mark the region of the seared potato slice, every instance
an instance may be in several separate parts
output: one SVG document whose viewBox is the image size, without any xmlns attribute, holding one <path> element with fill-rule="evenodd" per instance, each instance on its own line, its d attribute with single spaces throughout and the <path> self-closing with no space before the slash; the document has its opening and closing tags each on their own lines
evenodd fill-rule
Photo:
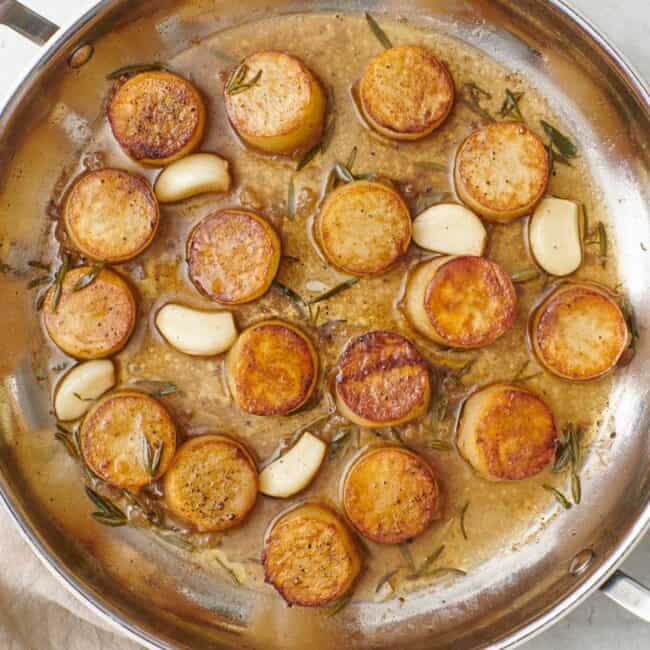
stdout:
<svg viewBox="0 0 650 650">
<path fill-rule="evenodd" d="M 356 275 L 370 275 L 382 273 L 395 264 L 407 251 L 411 238 L 412 227 L 409 209 L 396 191 L 381 183 L 366 181 L 356 181 L 343 185 L 328 195 L 322 207 L 317 223 L 317 236 L 324 254 L 331 263 L 343 271 Z"/>
<path fill-rule="evenodd" d="M 458 425 L 457 446 L 461 454 L 477 472 L 488 478 L 500 480 L 516 480 L 528 478 L 540 472 L 554 458 L 557 444 L 557 430 L 552 412 L 542 399 L 521 387 L 504 384 L 495 384 L 482 389 L 475 393 L 465 402 Z"/>
<path fill-rule="evenodd" d="M 103 269 L 91 284 L 80 290 L 73 290 L 78 280 L 92 270 L 90 266 L 82 266 L 69 271 L 63 280 L 59 302 L 54 310 L 53 301 L 56 290 L 54 286 L 48 291 L 43 308 L 44 324 L 51 338 L 66 354 L 81 359 L 94 359 L 109 356 L 124 348 L 134 328 L 137 311 L 135 299 L 130 287 L 121 276 L 111 270 Z"/>
<path fill-rule="evenodd" d="M 147 71 L 133 76 L 120 86 L 111 97 L 107 110 L 109 122 L 114 136 L 124 151 L 134 160 L 144 165 L 163 166 L 192 152 L 199 144 L 203 136 L 206 119 L 206 111 L 203 99 L 193 84 L 178 75 L 164 71 Z"/>
<path fill-rule="evenodd" d="M 221 435 L 202 435 L 190 439 L 179 448 L 165 476 L 164 483 L 165 501 L 171 511 L 193 525 L 200 532 L 225 530 L 241 523 L 254 507 L 258 491 L 258 475 L 256 465 L 250 454 L 243 445 L 231 438 Z"/>
<path fill-rule="evenodd" d="M 318 141 L 322 134 L 326 105 L 323 89 L 310 70 L 296 57 L 281 51 L 260 51 L 246 58 L 234 72 L 224 90 L 226 110 L 234 129 L 246 143 L 258 149 L 269 153 L 290 155 L 299 150 L 305 150 Z M 238 87 L 252 84 L 239 93 L 234 86 L 228 88 L 234 77 L 242 75 Z"/>
<path fill-rule="evenodd" d="M 105 168 L 85 173 L 75 181 L 66 198 L 63 209 L 63 216 L 66 229 L 76 248 L 88 258 L 113 263 L 126 261 L 141 253 L 151 242 L 157 230 L 160 218 L 158 204 L 149 184 L 144 178 L 119 169 Z"/>
<path fill-rule="evenodd" d="M 297 409 L 305 403 L 313 393 L 319 373 L 319 359 L 311 340 L 296 326 L 280 320 L 271 320 L 255 324 L 243 331 L 228 354 L 226 364 L 228 383 L 233 396 L 241 409 L 255 415 L 285 415 Z"/>
<path fill-rule="evenodd" d="M 333 602 L 350 591 L 360 572 L 362 565 L 360 553 L 351 533 L 335 512 L 322 504 L 306 503 L 288 511 L 276 520 L 265 540 L 263 562 L 266 579 L 288 603 L 304 606 L 323 606 Z"/>
<path fill-rule="evenodd" d="M 529 330 L 533 350 L 542 365 L 550 372 L 562 378 L 572 381 L 585 381 L 601 377 L 614 367 L 629 344 L 629 333 L 625 318 L 619 306 L 606 288 L 593 284 L 566 284 L 561 286 L 542 302 L 532 315 Z"/>
<path fill-rule="evenodd" d="M 188 240 L 186 252 L 190 278 L 200 292 L 218 302 L 227 305 L 241 304 L 257 299 L 267 291 L 277 272 L 281 255 L 281 242 L 273 227 L 262 217 L 250 211 L 228 209 L 207 217 L 193 228 Z"/>
<path fill-rule="evenodd" d="M 85 463 L 98 477 L 114 486 L 124 488 L 139 488 L 160 478 L 168 468 L 176 448 L 176 427 L 169 413 L 162 403 L 150 396 L 136 391 L 123 391 L 114 393 L 104 398 L 89 411 L 84 420 L 80 432 L 81 448 Z M 147 447 L 150 453 L 144 452 Z"/>
<path fill-rule="evenodd" d="M 387 137 L 398 140 L 415 140 L 424 137 L 440 126 L 451 110 L 454 99 L 454 84 L 445 65 L 425 48 L 414 46 L 402 46 L 388 49 L 372 59 L 369 63 L 360 82 L 359 91 L 361 111 L 371 127 Z"/>
<path fill-rule="evenodd" d="M 411 274 L 407 286 L 405 309 L 409 321 L 423 335 L 442 345 L 457 348 L 478 348 L 492 343 L 512 326 L 516 313 L 516 292 L 508 274 L 495 262 L 485 258 L 471 256 L 437 257 L 421 265 Z"/>
<path fill-rule="evenodd" d="M 498 122 L 486 126 L 474 132 L 463 142 L 456 155 L 454 174 L 456 190 L 461 200 L 487 220 L 505 223 L 531 212 L 546 191 L 549 175 L 549 155 L 541 139 L 522 122 Z"/>
<path fill-rule="evenodd" d="M 345 512 L 352 525 L 365 537 L 382 544 L 397 544 L 412 539 L 425 531 L 437 515 L 439 508 L 439 491 L 437 482 L 429 464 L 415 453 L 403 447 L 382 446 L 364 453 L 352 466 L 346 476 L 343 487 L 343 503 Z"/>
<path fill-rule="evenodd" d="M 426 362 L 415 346 L 406 338 L 397 333 L 384 331 L 373 331 L 353 339 L 345 348 L 337 364 L 334 383 L 335 397 L 338 410 L 344 417 L 362 426 L 390 426 L 407 422 L 424 414 L 428 409 L 431 393 L 430 377 Z"/>
</svg>

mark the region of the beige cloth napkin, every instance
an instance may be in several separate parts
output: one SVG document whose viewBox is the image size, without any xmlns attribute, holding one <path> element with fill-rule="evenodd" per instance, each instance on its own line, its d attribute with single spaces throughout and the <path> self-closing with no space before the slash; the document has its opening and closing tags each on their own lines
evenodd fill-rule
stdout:
<svg viewBox="0 0 650 650">
<path fill-rule="evenodd" d="M 6 510 L 0 506 L 0 520 L 3 524 L 0 539 L 0 649 L 6 650 L 138 650 L 142 646 L 127 639 L 96 615 L 68 591 L 58 579 L 54 577 L 35 555 L 21 536 Z"/>
</svg>

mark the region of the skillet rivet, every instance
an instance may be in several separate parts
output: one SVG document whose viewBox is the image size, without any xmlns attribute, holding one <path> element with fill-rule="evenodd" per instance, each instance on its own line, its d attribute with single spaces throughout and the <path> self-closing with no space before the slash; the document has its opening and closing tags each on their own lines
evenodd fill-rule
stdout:
<svg viewBox="0 0 650 650">
<path fill-rule="evenodd" d="M 574 576 L 579 576 L 590 566 L 595 556 L 594 550 L 588 549 L 584 549 L 575 555 L 569 565 L 569 573 Z"/>
<path fill-rule="evenodd" d="M 79 68 L 88 62 L 92 58 L 94 51 L 94 47 L 90 44 L 85 43 L 75 49 L 68 59 L 68 64 L 71 68 L 75 69 Z"/>
</svg>

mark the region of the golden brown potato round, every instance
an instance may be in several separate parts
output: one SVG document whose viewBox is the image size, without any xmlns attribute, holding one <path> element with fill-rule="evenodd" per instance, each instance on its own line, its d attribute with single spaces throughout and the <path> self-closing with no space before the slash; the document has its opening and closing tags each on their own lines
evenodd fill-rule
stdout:
<svg viewBox="0 0 650 650">
<path fill-rule="evenodd" d="M 458 150 L 455 161 L 454 175 L 456 190 L 462 201 L 485 219 L 498 222 L 508 222 L 520 216 L 529 214 L 544 194 L 548 183 L 550 169 L 548 152 L 540 138 L 522 122 L 496 122 L 473 132 L 464 142 Z"/>
<path fill-rule="evenodd" d="M 303 606 L 323 606 L 333 602 L 350 591 L 362 568 L 361 556 L 351 533 L 335 512 L 322 504 L 306 503 L 287 511 L 275 521 L 265 540 L 263 562 L 266 579 L 288 603 Z"/>
<path fill-rule="evenodd" d="M 227 113 L 235 130 L 246 143 L 268 153 L 291 155 L 298 150 L 305 150 L 318 141 L 322 134 L 326 105 L 325 95 L 320 84 L 309 69 L 296 57 L 284 52 L 274 51 L 261 51 L 248 56 L 231 76 L 224 89 Z"/>
<path fill-rule="evenodd" d="M 234 398 L 242 410 L 255 415 L 285 415 L 297 409 L 305 403 L 313 393 L 319 373 L 319 357 L 311 341 L 300 329 L 290 323 L 279 320 L 271 320 L 258 323 L 244 330 L 228 353 L 226 364 L 228 384 Z"/>
<path fill-rule="evenodd" d="M 508 274 L 495 262 L 485 258 L 470 256 L 445 256 L 435 258 L 419 266 L 409 277 L 406 294 L 405 311 L 410 322 L 423 335 L 442 345 L 458 348 L 476 348 L 490 344 L 506 332 L 513 324 L 516 314 L 516 292 Z"/>
<path fill-rule="evenodd" d="M 382 544 L 398 544 L 414 538 L 424 532 L 436 517 L 439 510 L 439 491 L 437 482 L 429 464 L 415 453 L 402 447 L 382 446 L 364 453 L 352 466 L 346 476 L 343 487 L 343 503 L 345 512 L 352 525 L 365 537 Z"/>
<path fill-rule="evenodd" d="M 371 126 L 380 133 L 390 138 L 400 140 L 415 140 L 424 137 L 440 126 L 451 110 L 454 99 L 454 85 L 446 66 L 425 48 L 414 46 L 401 46 L 387 49 L 370 61 L 361 80 L 359 88 L 360 104 L 363 115 Z"/>
<path fill-rule="evenodd" d="M 554 459 L 557 443 L 557 430 L 552 412 L 542 399 L 520 387 L 503 384 L 495 384 L 482 389 L 475 393 L 465 402 L 458 425 L 457 444 L 460 453 L 477 472 L 488 478 L 502 480 L 514 480 L 525 479 L 538 473 Z"/>
<path fill-rule="evenodd" d="M 168 468 L 176 449 L 176 428 L 170 414 L 160 401 L 148 395 L 134 391 L 124 391 L 114 393 L 100 400 L 86 415 L 80 431 L 81 448 L 85 463 L 98 477 L 114 486 L 124 488 L 139 488 L 161 477 Z M 145 437 L 148 442 L 149 458 L 145 452 Z M 160 458 L 157 469 L 155 463 L 156 451 Z"/>
<path fill-rule="evenodd" d="M 201 293 L 224 305 L 240 304 L 257 299 L 267 291 L 277 272 L 281 256 L 281 242 L 273 227 L 262 217 L 250 211 L 229 209 L 207 217 L 193 228 L 188 240 L 186 252 L 190 278 Z"/>
<path fill-rule="evenodd" d="M 353 339 L 345 348 L 337 364 L 334 381 L 335 397 L 338 410 L 346 418 L 362 426 L 391 426 L 407 422 L 424 414 L 428 410 L 431 394 L 431 385 L 429 372 L 426 362 L 415 346 L 406 338 L 394 332 L 373 331 Z"/>
<path fill-rule="evenodd" d="M 557 289 L 537 307 L 532 316 L 529 329 L 533 350 L 542 365 L 553 374 L 571 381 L 586 381 L 601 377 L 614 367 L 629 344 L 629 333 L 624 314 L 606 288 L 593 284 L 564 284 Z"/>
<path fill-rule="evenodd" d="M 316 224 L 316 234 L 325 255 L 332 264 L 345 272 L 357 275 L 372 275 L 381 273 L 389 269 L 406 253 L 411 239 L 412 227 L 409 209 L 397 192 L 382 183 L 367 181 L 356 181 L 343 185 L 328 195 L 323 205 Z"/>
<path fill-rule="evenodd" d="M 206 119 L 206 111 L 203 99 L 193 84 L 178 75 L 164 71 L 148 71 L 135 75 L 122 84 L 114 93 L 108 105 L 108 117 L 113 134 L 124 151 L 134 160 L 144 165 L 164 166 L 192 152 L 199 144 L 203 136 Z"/>
<path fill-rule="evenodd" d="M 157 201 L 148 182 L 140 176 L 118 169 L 106 168 L 86 173 L 76 179 L 66 198 L 63 209 L 63 217 L 67 232 L 76 248 L 88 258 L 113 263 L 126 261 L 141 253 L 152 241 L 159 224 L 159 210 Z"/>
<path fill-rule="evenodd" d="M 224 530 L 240 524 L 255 506 L 258 489 L 258 474 L 255 462 L 243 444 L 223 435 L 202 435 L 190 439 L 181 446 L 173 459 L 164 479 L 165 500 L 171 511 L 194 526 L 199 532 Z"/>
<path fill-rule="evenodd" d="M 57 307 L 53 308 L 56 290 L 54 286 L 48 291 L 43 308 L 44 324 L 51 338 L 66 354 L 81 359 L 94 359 L 110 356 L 123 348 L 130 337 L 136 321 L 137 309 L 134 296 L 129 286 L 121 276 L 111 270 L 103 269 L 91 284 L 80 290 L 75 291 L 75 285 L 80 279 L 91 271 L 91 266 L 81 266 L 70 271 L 65 275 Z"/>
</svg>

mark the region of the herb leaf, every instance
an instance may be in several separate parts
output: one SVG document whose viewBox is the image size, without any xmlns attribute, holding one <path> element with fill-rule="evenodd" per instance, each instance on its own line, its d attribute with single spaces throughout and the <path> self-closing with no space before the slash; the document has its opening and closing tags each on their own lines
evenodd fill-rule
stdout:
<svg viewBox="0 0 650 650">
<path fill-rule="evenodd" d="M 179 392 L 179 391 L 176 385 L 170 382 L 154 380 L 137 380 L 135 384 L 142 387 L 150 392 L 151 395 L 155 397 L 162 397 Z"/>
<path fill-rule="evenodd" d="M 578 150 L 576 146 L 569 138 L 543 119 L 539 121 L 546 134 L 549 138 L 552 149 L 554 148 L 565 160 L 576 157 Z"/>
<path fill-rule="evenodd" d="M 465 525 L 465 518 L 467 510 L 471 502 L 467 501 L 461 511 L 460 520 L 460 528 L 464 539 L 468 541 L 468 536 Z"/>
<path fill-rule="evenodd" d="M 505 90 L 506 96 L 502 105 L 499 111 L 499 115 L 502 117 L 508 117 L 515 121 L 525 122 L 520 110 L 519 103 L 524 94 L 523 92 L 516 92 L 514 93 L 508 89 Z"/>
<path fill-rule="evenodd" d="M 446 546 L 442 545 L 436 549 L 428 556 L 425 559 L 421 565 L 416 572 L 415 577 L 419 577 L 427 572 L 431 566 L 441 555 Z"/>
<path fill-rule="evenodd" d="M 383 575 L 378 582 L 375 589 L 375 593 L 379 593 L 382 588 L 385 584 L 389 584 L 392 592 L 393 588 L 389 581 L 399 572 L 399 568 L 390 571 Z"/>
<path fill-rule="evenodd" d="M 40 276 L 29 281 L 27 285 L 27 289 L 32 289 L 36 287 L 41 286 L 50 282 L 51 282 L 50 276 Z"/>
<path fill-rule="evenodd" d="M 42 270 L 49 272 L 51 269 L 50 265 L 43 262 L 39 260 L 29 260 L 27 263 L 30 267 Z"/>
<path fill-rule="evenodd" d="M 126 525 L 128 520 L 125 514 L 122 510 L 109 500 L 101 496 L 90 487 L 85 486 L 85 492 L 88 497 L 98 509 L 98 510 L 90 515 L 101 524 L 114 527 Z"/>
<path fill-rule="evenodd" d="M 492 122 L 496 121 L 494 117 L 485 109 L 481 105 L 482 98 L 491 99 L 491 94 L 481 88 L 474 82 L 464 82 L 460 101 L 475 113 L 487 121 Z"/>
<path fill-rule="evenodd" d="M 417 167 L 439 172 L 447 172 L 448 170 L 447 165 L 431 161 L 415 161 L 413 164 Z"/>
<path fill-rule="evenodd" d="M 62 285 L 69 268 L 70 262 L 70 256 L 66 253 L 63 258 L 62 263 L 56 273 L 54 283 L 54 291 L 51 306 L 52 311 L 55 311 L 59 303 L 62 291 Z"/>
<path fill-rule="evenodd" d="M 327 300 L 342 291 L 353 286 L 359 282 L 359 278 L 355 277 L 354 278 L 350 278 L 319 295 L 313 298 L 306 302 L 308 306 L 322 301 Z"/>
<path fill-rule="evenodd" d="M 337 161 L 333 166 L 333 170 L 337 178 L 342 181 L 347 182 L 351 182 L 355 180 L 354 176 L 346 165 Z"/>
<path fill-rule="evenodd" d="M 525 283 L 536 279 L 540 277 L 540 273 L 538 269 L 531 267 L 531 268 L 516 272 L 511 275 L 511 279 L 513 283 Z"/>
<path fill-rule="evenodd" d="M 249 71 L 248 65 L 244 63 L 240 63 L 233 71 L 226 84 L 225 91 L 227 95 L 232 96 L 243 92 L 257 85 L 262 75 L 262 69 L 258 70 L 256 74 L 248 81 L 246 81 L 246 77 Z"/>
<path fill-rule="evenodd" d="M 293 220 L 296 215 L 296 205 L 295 188 L 294 179 L 292 175 L 289 182 L 287 201 L 287 214 L 289 219 Z"/>
<path fill-rule="evenodd" d="M 377 39 L 380 43 L 385 49 L 389 49 L 393 47 L 392 43 L 386 34 L 369 12 L 366 12 L 365 15 L 366 20 L 371 30 Z"/>
<path fill-rule="evenodd" d="M 134 64 L 121 67 L 113 71 L 106 75 L 106 80 L 112 80 L 117 79 L 125 75 L 133 75 L 148 71 L 157 70 L 163 70 L 169 72 L 173 72 L 173 70 L 168 66 L 161 62 L 154 62 L 150 64 Z"/>
<path fill-rule="evenodd" d="M 295 291 L 277 280 L 274 280 L 272 284 L 275 287 L 297 306 L 302 309 L 308 304 L 302 296 L 301 296 Z"/>
<path fill-rule="evenodd" d="M 94 264 L 88 272 L 79 278 L 73 287 L 72 291 L 75 292 L 79 291 L 87 287 L 92 284 L 104 268 L 106 264 L 105 262 L 99 262 L 101 263 Z"/>
<path fill-rule="evenodd" d="M 335 434 L 330 441 L 329 446 L 329 458 L 331 459 L 335 458 L 342 449 L 346 447 L 350 440 L 351 435 L 349 430 L 340 430 Z"/>
<path fill-rule="evenodd" d="M 144 432 L 142 435 L 142 455 L 143 465 L 148 473 L 151 477 L 155 477 L 159 469 L 162 457 L 162 453 L 164 448 L 164 442 L 161 442 L 152 448 L 151 444 Z"/>
<path fill-rule="evenodd" d="M 325 614 L 328 618 L 337 615 L 352 599 L 352 594 L 348 593 L 337 600 L 327 609 Z"/>
<path fill-rule="evenodd" d="M 321 152 L 322 147 L 320 142 L 319 142 L 306 152 L 297 164 L 296 171 L 300 171 L 305 167 L 315 158 L 317 154 Z"/>
<path fill-rule="evenodd" d="M 414 572 L 416 572 L 416 566 L 409 548 L 406 543 L 399 543 L 399 549 L 402 556 L 406 562 L 408 567 Z"/>
<path fill-rule="evenodd" d="M 454 448 L 450 442 L 440 439 L 432 439 L 426 442 L 426 446 L 430 448 L 434 449 L 438 451 L 450 451 Z"/>
<path fill-rule="evenodd" d="M 559 504 L 566 509 L 571 509 L 572 505 L 564 495 L 564 494 L 552 486 L 543 483 L 542 487 L 553 495 Z"/>
</svg>

